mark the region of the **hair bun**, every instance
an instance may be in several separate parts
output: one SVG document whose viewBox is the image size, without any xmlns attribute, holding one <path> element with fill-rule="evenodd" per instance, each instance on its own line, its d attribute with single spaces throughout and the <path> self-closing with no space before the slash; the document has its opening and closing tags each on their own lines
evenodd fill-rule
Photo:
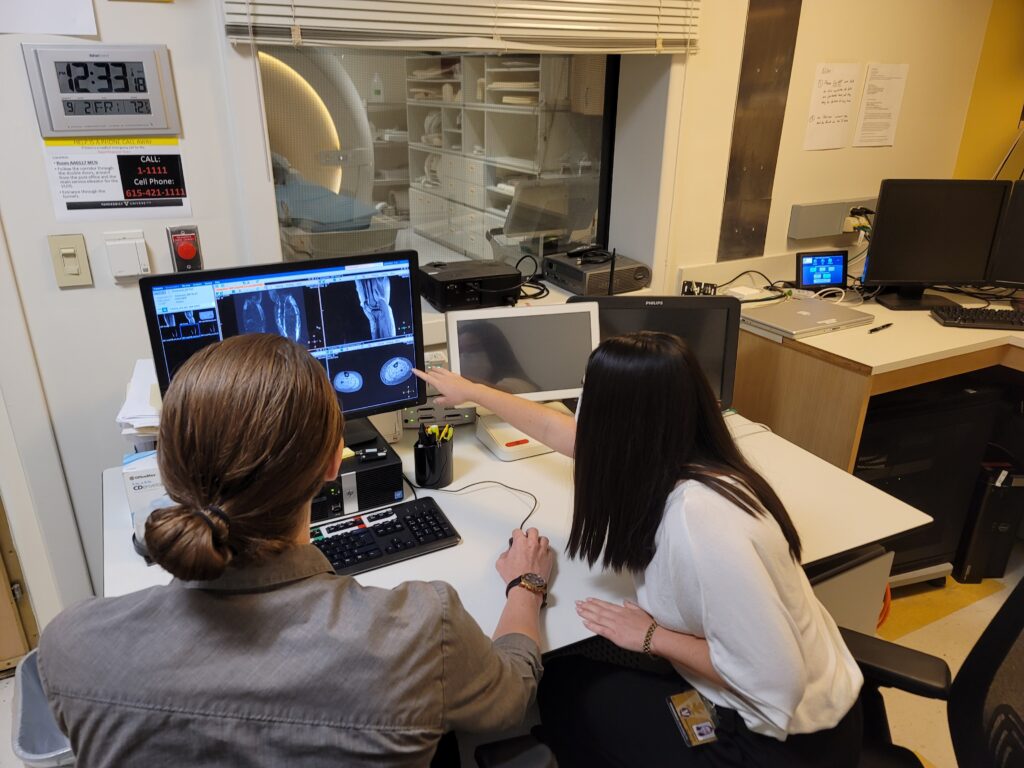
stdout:
<svg viewBox="0 0 1024 768">
<path fill-rule="evenodd" d="M 215 579 L 222 574 L 232 559 L 232 553 L 227 544 L 228 527 L 224 518 L 216 518 L 182 505 L 155 510 L 146 522 L 145 543 L 151 558 L 159 565 L 179 579 L 190 581 Z"/>
</svg>

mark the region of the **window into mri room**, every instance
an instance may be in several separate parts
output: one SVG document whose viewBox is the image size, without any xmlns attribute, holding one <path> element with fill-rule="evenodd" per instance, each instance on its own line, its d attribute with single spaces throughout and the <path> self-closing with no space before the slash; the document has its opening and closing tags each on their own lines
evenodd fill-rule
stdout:
<svg viewBox="0 0 1024 768">
<path fill-rule="evenodd" d="M 528 54 L 436 54 L 304 46 L 264 46 L 260 47 L 259 58 L 282 250 L 286 261 L 409 248 L 419 251 L 420 262 L 499 258 L 517 264 L 528 274 L 534 261 L 523 256 L 600 241 L 602 217 L 606 217 L 608 184 L 601 185 L 606 114 L 614 115 L 614 105 L 605 105 L 606 56 L 598 55 Z"/>
</svg>

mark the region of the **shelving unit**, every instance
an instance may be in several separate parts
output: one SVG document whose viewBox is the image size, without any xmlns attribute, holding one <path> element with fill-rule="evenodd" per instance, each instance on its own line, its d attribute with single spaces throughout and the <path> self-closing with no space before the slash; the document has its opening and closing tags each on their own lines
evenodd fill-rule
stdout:
<svg viewBox="0 0 1024 768">
<path fill-rule="evenodd" d="M 390 193 L 398 191 L 409 185 L 407 109 L 405 101 L 392 101 L 390 102 L 370 102 L 366 104 L 368 117 L 373 127 L 374 137 L 373 144 L 374 162 L 373 202 L 391 203 Z M 406 215 L 396 213 L 397 218 L 405 219 Z"/>
<path fill-rule="evenodd" d="M 493 258 L 484 232 L 502 226 L 514 192 L 498 187 L 545 175 L 562 173 L 585 153 L 595 159 L 599 152 L 600 130 L 570 111 L 571 57 L 563 55 L 518 54 L 513 56 L 476 55 L 416 56 L 406 58 L 407 89 L 408 163 L 410 174 L 410 219 L 415 231 L 472 258 Z"/>
</svg>

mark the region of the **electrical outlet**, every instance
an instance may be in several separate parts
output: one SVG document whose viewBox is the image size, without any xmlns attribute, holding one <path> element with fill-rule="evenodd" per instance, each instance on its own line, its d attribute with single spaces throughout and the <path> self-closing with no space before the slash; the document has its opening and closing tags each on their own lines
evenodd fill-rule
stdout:
<svg viewBox="0 0 1024 768">
<path fill-rule="evenodd" d="M 794 204 L 792 208 L 787 236 L 791 239 L 805 239 L 835 236 L 848 231 L 844 226 L 852 208 L 866 208 L 872 210 L 876 208 L 877 198 L 851 198 L 846 200 L 807 204 Z"/>
</svg>

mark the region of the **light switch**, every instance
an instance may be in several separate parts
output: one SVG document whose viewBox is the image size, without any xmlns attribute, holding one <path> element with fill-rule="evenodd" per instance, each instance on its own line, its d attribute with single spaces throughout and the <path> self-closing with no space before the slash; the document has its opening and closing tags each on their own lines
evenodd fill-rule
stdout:
<svg viewBox="0 0 1024 768">
<path fill-rule="evenodd" d="M 50 235 L 48 241 L 57 284 L 60 288 L 93 286 L 93 281 L 84 236 L 80 234 Z"/>
<path fill-rule="evenodd" d="M 60 252 L 63 263 L 64 271 L 66 275 L 76 276 L 81 274 L 81 270 L 77 252 L 72 248 L 61 248 Z"/>
</svg>

